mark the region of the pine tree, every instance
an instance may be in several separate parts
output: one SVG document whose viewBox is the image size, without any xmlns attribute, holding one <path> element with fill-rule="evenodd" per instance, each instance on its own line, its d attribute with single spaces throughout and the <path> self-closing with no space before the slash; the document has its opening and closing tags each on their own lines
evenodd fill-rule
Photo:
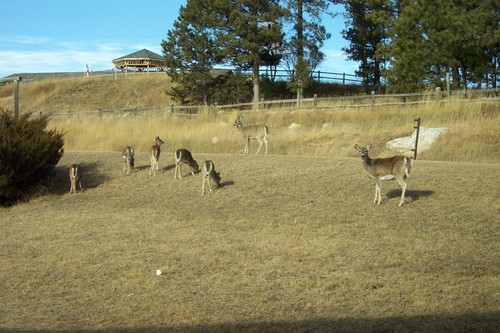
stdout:
<svg viewBox="0 0 500 333">
<path fill-rule="evenodd" d="M 266 50 L 272 50 L 274 45 L 280 44 L 283 39 L 281 20 L 286 13 L 276 0 L 188 0 L 186 6 L 181 8 L 178 20 L 174 24 L 174 29 L 168 32 L 167 39 L 162 45 L 169 69 L 175 82 L 185 85 L 179 93 L 188 95 L 193 91 L 197 91 L 202 95 L 208 92 L 213 81 L 210 77 L 210 70 L 216 65 L 231 65 L 243 70 L 251 69 L 252 73 L 253 93 L 253 101 L 256 105 L 259 100 L 259 69 L 265 56 Z"/>
<path fill-rule="evenodd" d="M 349 46 L 342 49 L 348 54 L 348 59 L 356 61 L 360 63 L 359 70 L 355 73 L 363 78 L 363 84 L 366 91 L 377 89 L 381 86 L 381 82 L 382 72 L 385 66 L 387 56 L 385 52 L 386 48 L 389 42 L 388 37 L 388 30 L 392 24 L 394 19 L 395 5 L 393 1 L 387 0 L 349 0 L 340 2 L 345 4 L 346 25 L 346 29 L 342 31 L 344 38 L 350 42 Z"/>
<path fill-rule="evenodd" d="M 393 41 L 390 50 L 392 57 L 390 68 L 387 73 L 391 91 L 398 92 L 419 90 L 429 86 L 445 87 L 445 76 L 447 72 L 451 72 L 453 89 L 466 88 L 471 81 L 475 81 L 479 85 L 490 71 L 496 72 L 496 64 L 500 42 L 500 14 L 494 0 L 459 0 L 451 2 L 444 0 L 421 0 L 419 1 L 406 1 L 395 24 L 392 34 Z"/>
<path fill-rule="evenodd" d="M 290 90 L 297 93 L 298 98 L 302 97 L 302 92 L 312 81 L 310 77 L 310 72 L 314 70 L 324 59 L 325 55 L 321 50 L 325 41 L 331 37 L 331 34 L 326 32 L 325 27 L 321 24 L 322 14 L 334 15 L 328 12 L 329 3 L 322 0 L 287 0 L 288 17 L 287 22 L 293 26 L 292 32 L 285 45 L 285 59 L 289 68 L 293 68 L 292 80 L 288 85 Z"/>
</svg>

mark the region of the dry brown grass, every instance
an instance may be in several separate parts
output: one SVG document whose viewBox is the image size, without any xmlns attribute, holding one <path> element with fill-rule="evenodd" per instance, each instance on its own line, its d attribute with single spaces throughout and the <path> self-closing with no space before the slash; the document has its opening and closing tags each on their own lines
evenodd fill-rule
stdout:
<svg viewBox="0 0 500 333">
<path fill-rule="evenodd" d="M 0 332 L 64 331 L 121 332 L 456 332 L 500 332 L 499 205 L 499 164 L 488 164 L 417 161 L 412 171 L 406 206 L 397 207 L 401 188 L 394 182 L 384 182 L 382 206 L 372 204 L 374 184 L 366 175 L 358 158 L 309 157 L 274 155 L 246 156 L 231 154 L 193 154 L 199 162 L 211 158 L 221 172 L 223 188 L 201 197 L 201 175 L 188 176 L 174 182 L 173 152 L 165 150 L 160 160 L 162 171 L 155 177 L 149 176 L 148 154 L 139 152 L 136 162 L 138 169 L 130 176 L 123 174 L 120 154 L 116 152 L 66 152 L 58 167 L 54 193 L 14 207 L 0 209 L 1 238 L 0 243 Z M 83 192 L 70 196 L 67 166 L 78 162 L 84 167 Z M 163 269 L 164 275 L 154 276 L 157 268 Z"/>
</svg>

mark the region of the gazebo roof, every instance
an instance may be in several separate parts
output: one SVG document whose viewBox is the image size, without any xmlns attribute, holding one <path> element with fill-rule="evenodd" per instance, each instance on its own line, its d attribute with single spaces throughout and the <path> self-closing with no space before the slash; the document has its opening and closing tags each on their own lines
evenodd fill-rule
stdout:
<svg viewBox="0 0 500 333">
<path fill-rule="evenodd" d="M 159 60 L 163 61 L 164 60 L 162 56 L 155 53 L 147 49 L 143 49 L 139 51 L 137 51 L 132 53 L 118 58 L 111 61 L 114 63 L 121 60 L 129 60 L 144 59 Z"/>
<path fill-rule="evenodd" d="M 116 59 L 112 60 L 115 68 L 124 68 L 133 67 L 141 69 L 162 68 L 166 66 L 165 61 L 163 57 L 151 51 L 146 49 L 142 49 L 142 50 L 126 55 Z"/>
</svg>

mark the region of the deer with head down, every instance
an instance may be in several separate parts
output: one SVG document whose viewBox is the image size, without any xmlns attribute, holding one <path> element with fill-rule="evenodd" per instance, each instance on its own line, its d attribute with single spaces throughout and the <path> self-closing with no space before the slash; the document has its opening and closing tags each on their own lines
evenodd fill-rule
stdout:
<svg viewBox="0 0 500 333">
<path fill-rule="evenodd" d="M 213 182 L 216 188 L 220 188 L 220 172 L 216 172 L 214 164 L 211 160 L 206 160 L 202 165 L 203 180 L 202 189 L 202 195 L 204 195 L 205 183 L 207 183 L 209 188 L 210 193 L 212 193 L 212 189 L 211 182 Z"/>
<path fill-rule="evenodd" d="M 199 168 L 198 164 L 196 160 L 194 160 L 190 151 L 186 149 L 178 149 L 175 153 L 175 172 L 174 179 L 177 179 L 177 175 L 179 175 L 179 179 L 181 179 L 182 178 L 181 173 L 181 169 L 182 165 L 186 164 L 190 169 L 192 175 L 194 175 L 200 171 Z"/>
</svg>

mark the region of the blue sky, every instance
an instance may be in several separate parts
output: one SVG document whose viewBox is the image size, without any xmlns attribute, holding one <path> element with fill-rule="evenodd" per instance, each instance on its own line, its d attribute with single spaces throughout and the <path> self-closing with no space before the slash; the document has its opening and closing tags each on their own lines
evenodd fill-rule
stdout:
<svg viewBox="0 0 500 333">
<path fill-rule="evenodd" d="M 106 0 L 0 0 L 0 7 L 3 11 L 0 15 L 0 77 L 26 72 L 63 72 L 84 71 L 86 62 L 91 70 L 108 70 L 113 68 L 112 60 L 127 54 L 146 48 L 161 55 L 161 41 L 166 38 L 166 34 L 178 16 L 180 6 L 186 4 L 186 0 L 110 1 Z M 319 69 L 322 71 L 353 74 L 358 65 L 354 62 L 346 60 L 346 55 L 340 50 L 348 44 L 341 36 L 341 31 L 344 27 L 344 19 L 339 14 L 336 19 L 328 18 L 322 22 L 333 37 L 325 43 L 323 50 L 327 57 Z M 332 7 L 334 11 L 342 7 Z"/>
</svg>

